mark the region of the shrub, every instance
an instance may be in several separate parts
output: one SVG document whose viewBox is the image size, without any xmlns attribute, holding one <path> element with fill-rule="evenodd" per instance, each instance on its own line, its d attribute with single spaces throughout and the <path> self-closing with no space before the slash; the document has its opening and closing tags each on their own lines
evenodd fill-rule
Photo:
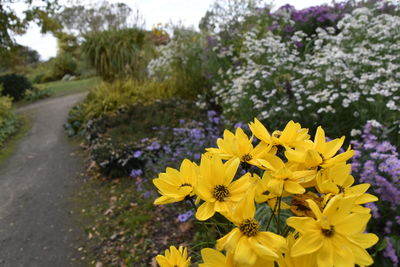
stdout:
<svg viewBox="0 0 400 267">
<path fill-rule="evenodd" d="M 204 69 L 203 47 L 204 39 L 202 35 L 189 28 L 175 27 L 173 37 L 167 44 L 157 47 L 158 57 L 150 61 L 147 67 L 147 71 L 150 78 L 157 80 L 163 81 L 167 80 L 173 83 L 176 90 L 176 96 L 186 98 L 194 98 L 199 94 L 204 94 L 207 87 L 206 80 L 204 76 Z"/>
<path fill-rule="evenodd" d="M 99 75 L 104 79 L 110 81 L 114 80 L 118 78 L 130 77 L 141 80 L 145 77 L 145 69 L 152 52 L 153 46 L 149 40 L 147 39 L 144 31 L 139 29 L 122 29 L 120 30 L 111 30 L 100 32 L 96 32 L 86 35 L 84 43 L 82 45 L 82 50 L 91 64 L 93 65 Z"/>
<path fill-rule="evenodd" d="M 33 88 L 26 91 L 24 99 L 28 100 L 29 101 L 33 101 L 48 97 L 51 95 L 51 92 L 49 88 L 38 86 L 33 87 Z"/>
<path fill-rule="evenodd" d="M 53 78 L 57 80 L 61 79 L 64 75 L 68 74 L 72 75 L 76 74 L 77 64 L 76 60 L 75 60 L 71 54 L 67 53 L 62 53 L 52 60 L 52 68 L 50 71 L 52 75 Z"/>
<path fill-rule="evenodd" d="M 283 41 L 282 37 L 271 32 L 263 33 L 256 29 L 248 31 L 245 35 L 242 48 L 234 64 L 226 71 L 218 72 L 219 80 L 212 89 L 228 117 L 233 116 L 245 122 L 253 115 L 266 121 L 272 126 L 281 121 L 283 116 L 300 118 L 307 127 L 315 127 L 319 123 L 323 123 L 334 137 L 344 133 L 349 134 L 353 128 L 360 128 L 369 119 L 377 119 L 389 126 L 398 127 L 393 132 L 394 136 L 399 130 L 399 121 L 396 115 L 400 109 L 397 103 L 400 97 L 399 93 L 398 70 L 400 65 L 399 46 L 395 40 L 399 39 L 400 17 L 386 14 L 376 16 L 374 12 L 366 8 L 358 8 L 338 22 L 339 34 L 332 28 L 318 29 L 313 43 L 314 51 L 303 55 L 298 51 L 295 42 L 305 37 L 304 32 L 296 32 L 291 38 L 292 42 Z M 233 50 L 225 51 L 220 47 L 219 55 L 232 54 Z M 339 118 L 342 123 L 336 123 Z"/>
<path fill-rule="evenodd" d="M 31 89 L 32 89 L 32 85 L 31 83 L 25 76 L 16 74 L 9 74 L 1 76 L 0 77 L 0 84 L 2 84 L 3 88 L 2 94 L 7 95 L 11 97 L 16 101 L 21 100 L 24 96 L 26 90 Z"/>
<path fill-rule="evenodd" d="M 11 112 L 12 101 L 11 97 L 5 96 L 0 96 L 0 146 L 2 146 L 8 137 L 15 132 L 17 124 L 16 118 L 12 111 Z M 0 87 L 0 93 L 1 91 L 1 85 Z"/>
</svg>

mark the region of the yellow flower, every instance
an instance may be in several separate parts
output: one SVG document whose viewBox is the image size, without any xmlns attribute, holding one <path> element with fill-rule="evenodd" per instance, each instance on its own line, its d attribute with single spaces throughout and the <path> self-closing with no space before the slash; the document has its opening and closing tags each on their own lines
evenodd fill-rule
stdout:
<svg viewBox="0 0 400 267">
<path fill-rule="evenodd" d="M 251 131 L 258 139 L 267 144 L 273 144 L 273 139 L 264 125 L 256 118 L 254 118 L 254 122 L 251 122 L 248 124 Z"/>
<path fill-rule="evenodd" d="M 363 233 L 371 216 L 370 214 L 355 213 L 351 213 L 354 203 L 354 198 L 341 198 L 341 196 L 336 196 L 328 202 L 322 213 L 313 200 L 307 200 L 309 206 L 315 215 L 316 219 L 308 217 L 291 217 L 287 219 L 287 224 L 300 232 L 300 236 L 296 241 L 291 250 L 291 257 L 295 257 L 312 254 L 316 256 L 318 267 L 347 266 L 354 266 L 355 264 L 367 266 L 372 264 L 373 260 L 366 250 L 378 241 L 378 237 L 370 233 L 365 234 Z"/>
<path fill-rule="evenodd" d="M 217 250 L 209 248 L 205 248 L 201 250 L 201 252 L 202 258 L 204 262 L 199 264 L 199 267 L 235 267 L 233 260 L 233 256 L 231 253 L 227 253 L 227 255 L 226 256 Z"/>
<path fill-rule="evenodd" d="M 178 250 L 175 246 L 170 246 L 169 250 L 165 250 L 165 257 L 164 255 L 160 255 L 156 256 L 156 260 L 160 267 L 188 267 L 190 264 L 190 257 L 188 257 L 187 249 L 181 246 L 180 245 Z"/>
<path fill-rule="evenodd" d="M 337 163 L 345 162 L 353 156 L 354 152 L 349 146 L 346 152 L 336 155 L 339 150 L 343 144 L 345 137 L 338 138 L 328 142 L 327 143 L 324 130 L 319 126 L 315 135 L 314 142 L 308 143 L 304 146 L 298 147 L 295 149 L 287 148 L 285 152 L 285 156 L 289 161 L 303 164 L 307 168 L 311 168 L 318 167 L 327 168 L 332 166 Z"/>
<path fill-rule="evenodd" d="M 205 201 L 198 209 L 196 213 L 196 218 L 199 220 L 206 220 L 214 215 L 215 212 L 228 213 L 232 210 L 241 199 L 246 192 L 250 185 L 250 174 L 247 173 L 240 178 L 233 182 L 232 181 L 236 173 L 240 163 L 239 159 L 236 159 L 223 163 L 221 159 L 217 156 L 211 156 L 203 155 L 200 164 L 200 174 L 197 185 L 195 188 L 197 194 L 199 198 Z"/>
<path fill-rule="evenodd" d="M 323 194 L 341 195 L 343 197 L 355 197 L 355 204 L 353 212 L 361 212 L 368 213 L 371 211 L 367 208 L 362 207 L 358 205 L 365 204 L 371 202 L 378 201 L 377 197 L 367 193 L 365 193 L 371 185 L 366 183 L 353 186 L 354 180 L 353 175 L 350 175 L 351 169 L 351 165 L 342 163 L 343 164 L 337 164 L 330 168 L 324 170 L 318 173 L 317 178 L 317 185 L 316 187 L 318 191 Z"/>
<path fill-rule="evenodd" d="M 286 147 L 296 147 L 304 145 L 304 144 L 310 137 L 308 134 L 308 129 L 306 128 L 301 128 L 301 127 L 300 123 L 296 123 L 292 121 L 289 121 L 285 127 L 283 131 L 275 130 L 272 134 L 273 139 L 275 144 L 280 145 Z"/>
<path fill-rule="evenodd" d="M 287 147 L 296 147 L 304 144 L 310 137 L 308 134 L 308 129 L 304 128 L 301 128 L 301 125 L 292 121 L 288 122 L 283 131 L 276 130 L 270 135 L 268 131 L 264 125 L 255 118 L 253 122 L 248 124 L 253 134 L 259 139 L 267 144 L 275 145 L 279 145 Z"/>
<path fill-rule="evenodd" d="M 287 243 L 288 251 L 278 262 L 280 267 L 316 267 L 316 260 L 315 255 L 311 254 L 296 257 L 292 257 L 291 254 L 291 250 L 295 242 L 294 234 L 290 233 L 287 237 L 286 239 Z"/>
<path fill-rule="evenodd" d="M 305 190 L 301 183 L 306 183 L 315 177 L 315 170 L 296 170 L 296 165 L 285 164 L 279 157 L 272 155 L 269 156 L 266 156 L 266 160 L 259 160 L 263 167 L 267 169 L 267 171 L 265 171 L 262 179 L 266 181 L 266 186 L 269 192 L 275 195 L 280 196 L 285 192 L 283 191 L 293 194 L 303 194 Z"/>
<path fill-rule="evenodd" d="M 275 195 L 269 191 L 267 182 L 269 181 L 266 179 L 261 179 L 257 174 L 253 174 L 252 181 L 253 186 L 255 189 L 255 195 L 254 199 L 256 203 L 263 203 L 267 202 L 268 205 L 273 209 L 275 206 L 277 199 L 278 195 Z M 287 209 L 290 207 L 286 203 L 282 201 L 280 205 L 280 209 Z"/>
<path fill-rule="evenodd" d="M 182 201 L 184 199 L 189 196 L 194 196 L 193 187 L 196 183 L 197 178 L 198 166 L 194 163 L 186 159 L 182 163 L 179 171 L 175 169 L 171 168 L 167 168 L 165 173 L 161 173 L 157 179 L 153 179 L 153 183 L 157 188 L 161 196 L 154 201 L 155 205 L 165 204 Z"/>
<path fill-rule="evenodd" d="M 225 250 L 228 252 L 233 254 L 234 263 L 238 266 L 256 266 L 255 263 L 264 263 L 257 266 L 273 266 L 273 262 L 277 260 L 281 257 L 281 253 L 285 251 L 286 247 L 286 242 L 283 237 L 273 233 L 272 232 L 260 231 L 260 226 L 258 221 L 254 219 L 255 212 L 254 197 L 254 191 L 252 189 L 241 201 L 236 208 L 230 219 L 236 226 L 236 227 L 223 237 L 217 240 L 216 246 L 218 250 Z"/>
<path fill-rule="evenodd" d="M 259 166 L 258 159 L 263 158 L 265 154 L 271 153 L 275 153 L 276 149 L 271 151 L 272 146 L 265 143 L 260 143 L 254 148 L 252 144 L 252 139 L 249 139 L 247 135 L 243 131 L 239 126 L 234 134 L 228 130 L 224 130 L 223 138 L 219 138 L 217 141 L 218 148 L 207 148 L 206 150 L 210 153 L 218 156 L 225 160 L 229 160 L 237 158 L 242 162 L 257 166 Z"/>
</svg>

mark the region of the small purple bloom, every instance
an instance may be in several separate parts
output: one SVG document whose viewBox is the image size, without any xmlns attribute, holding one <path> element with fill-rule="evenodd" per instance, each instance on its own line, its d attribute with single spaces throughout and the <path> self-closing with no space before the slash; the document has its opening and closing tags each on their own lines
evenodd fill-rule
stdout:
<svg viewBox="0 0 400 267">
<path fill-rule="evenodd" d="M 189 220 L 193 215 L 194 214 L 192 210 L 190 210 L 186 212 L 178 215 L 178 220 L 181 222 L 185 222 Z"/>
<path fill-rule="evenodd" d="M 139 158 L 143 153 L 141 150 L 137 150 L 133 152 L 133 157 L 135 158 Z"/>
<path fill-rule="evenodd" d="M 143 171 L 140 169 L 132 169 L 130 175 L 130 177 L 136 178 L 134 177 L 141 177 L 139 176 L 143 175 Z"/>
</svg>

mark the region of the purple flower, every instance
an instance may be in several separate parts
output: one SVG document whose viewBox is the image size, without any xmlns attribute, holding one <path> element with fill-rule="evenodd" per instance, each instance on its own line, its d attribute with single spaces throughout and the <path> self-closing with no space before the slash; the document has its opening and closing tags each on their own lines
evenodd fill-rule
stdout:
<svg viewBox="0 0 400 267">
<path fill-rule="evenodd" d="M 146 199 L 151 197 L 151 191 L 146 191 L 143 195 Z"/>
<path fill-rule="evenodd" d="M 135 178 L 135 177 L 139 177 L 143 175 L 143 171 L 140 169 L 132 169 L 130 175 L 130 177 Z"/>
<path fill-rule="evenodd" d="M 380 214 L 379 213 L 378 208 L 375 203 L 368 203 L 367 202 L 366 207 L 371 209 L 371 211 L 373 218 L 377 219 L 380 218 Z"/>
<path fill-rule="evenodd" d="M 190 210 L 186 212 L 178 215 L 178 220 L 181 222 L 185 222 L 189 220 L 193 215 L 194 214 L 192 210 Z"/>
<path fill-rule="evenodd" d="M 135 158 L 139 158 L 143 153 L 141 150 L 137 150 L 133 152 L 133 157 Z"/>
<path fill-rule="evenodd" d="M 213 110 L 209 110 L 208 112 L 207 110 L 207 116 L 209 117 L 213 117 L 217 116 L 217 112 Z"/>
<path fill-rule="evenodd" d="M 151 143 L 151 145 L 146 147 L 147 150 L 152 151 L 160 149 L 160 147 L 161 147 L 159 142 L 155 141 Z"/>
<path fill-rule="evenodd" d="M 384 230 L 386 234 L 390 234 L 391 233 L 391 229 L 393 224 L 392 221 L 387 221 L 385 225 L 385 226 Z"/>
<path fill-rule="evenodd" d="M 304 44 L 302 42 L 296 41 L 294 43 L 296 47 L 300 48 L 304 47 Z"/>
<path fill-rule="evenodd" d="M 385 237 L 386 244 L 387 244 L 385 249 L 383 255 L 388 258 L 393 262 L 393 266 L 398 266 L 399 261 L 397 255 L 396 256 L 396 251 L 394 247 L 393 246 L 392 241 L 389 237 Z"/>
<path fill-rule="evenodd" d="M 243 123 L 239 122 L 234 125 L 234 129 L 241 128 L 243 128 Z"/>
</svg>

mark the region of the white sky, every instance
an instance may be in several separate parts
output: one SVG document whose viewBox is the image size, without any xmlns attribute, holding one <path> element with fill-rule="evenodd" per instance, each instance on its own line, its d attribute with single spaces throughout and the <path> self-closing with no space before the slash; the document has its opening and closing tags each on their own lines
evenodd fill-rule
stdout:
<svg viewBox="0 0 400 267">
<path fill-rule="evenodd" d="M 214 0 L 129 0 L 109 0 L 110 3 L 121 2 L 125 3 L 134 9 L 138 9 L 143 16 L 146 22 L 146 27 L 149 29 L 157 23 L 180 22 L 187 26 L 192 25 L 196 27 L 207 10 L 214 2 Z M 32 25 L 24 36 L 15 36 L 17 43 L 30 47 L 38 51 L 42 60 L 46 60 L 51 57 L 55 57 L 57 48 L 56 39 L 50 34 L 41 35 L 37 25 Z M 298 9 L 330 2 L 332 2 L 328 0 L 273 0 L 274 5 L 279 7 L 288 3 L 295 6 Z M 97 1 L 92 1 L 90 2 L 94 3 Z"/>
</svg>

